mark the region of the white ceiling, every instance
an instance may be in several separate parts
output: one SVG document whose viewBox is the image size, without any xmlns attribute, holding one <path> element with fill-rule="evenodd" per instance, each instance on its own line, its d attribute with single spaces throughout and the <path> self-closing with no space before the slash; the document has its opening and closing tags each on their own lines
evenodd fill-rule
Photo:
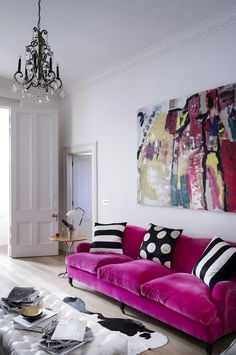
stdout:
<svg viewBox="0 0 236 355">
<path fill-rule="evenodd" d="M 60 66 L 61 77 L 65 85 L 78 82 L 88 76 L 96 74 L 110 66 L 123 62 L 141 51 L 182 31 L 186 31 L 193 26 L 213 17 L 235 6 L 235 0 L 42 0 L 41 7 L 41 28 L 48 29 L 49 43 Z M 30 43 L 32 34 L 32 28 L 37 25 L 38 18 L 37 13 L 38 9 L 37 0 L 0 0 L 0 77 L 11 78 L 16 70 L 18 58 L 20 54 L 24 55 L 24 47 Z"/>
</svg>

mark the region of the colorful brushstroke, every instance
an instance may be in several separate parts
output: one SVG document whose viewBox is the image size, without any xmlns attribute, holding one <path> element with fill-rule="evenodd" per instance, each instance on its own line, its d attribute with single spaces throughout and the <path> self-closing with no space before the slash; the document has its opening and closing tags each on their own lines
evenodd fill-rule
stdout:
<svg viewBox="0 0 236 355">
<path fill-rule="evenodd" d="M 186 98 L 171 101 L 149 108 L 139 109 L 137 118 L 138 126 L 138 146 L 137 150 L 138 170 L 138 203 L 161 206 L 190 208 L 195 209 L 236 212 L 236 84 L 231 84 L 198 93 Z"/>
</svg>

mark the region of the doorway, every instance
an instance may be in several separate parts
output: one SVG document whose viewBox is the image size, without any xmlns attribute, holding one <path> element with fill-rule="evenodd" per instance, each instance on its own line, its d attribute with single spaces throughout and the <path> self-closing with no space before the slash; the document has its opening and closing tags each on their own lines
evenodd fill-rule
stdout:
<svg viewBox="0 0 236 355">
<path fill-rule="evenodd" d="M 10 196 L 9 192 L 10 188 L 9 175 L 9 125 L 10 109 L 6 107 L 0 107 L 0 123 L 1 127 L 0 132 L 0 158 L 1 164 L 0 187 L 0 197 L 1 195 L 0 202 L 0 246 L 7 246 L 9 238 L 9 204 Z"/>
<path fill-rule="evenodd" d="M 97 220 L 97 188 L 96 153 L 96 144 L 89 145 L 77 146 L 76 148 L 66 149 L 66 211 L 80 207 L 85 211 L 84 216 L 79 233 L 86 236 L 90 242 L 92 239 L 94 222 Z"/>
</svg>

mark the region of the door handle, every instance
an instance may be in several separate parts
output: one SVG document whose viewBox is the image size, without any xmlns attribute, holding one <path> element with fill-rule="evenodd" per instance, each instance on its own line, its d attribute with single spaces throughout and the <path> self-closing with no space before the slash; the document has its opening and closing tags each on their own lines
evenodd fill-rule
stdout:
<svg viewBox="0 0 236 355">
<path fill-rule="evenodd" d="M 57 222 L 58 220 L 58 214 L 54 213 L 53 215 L 52 213 L 52 217 L 56 219 Z"/>
</svg>

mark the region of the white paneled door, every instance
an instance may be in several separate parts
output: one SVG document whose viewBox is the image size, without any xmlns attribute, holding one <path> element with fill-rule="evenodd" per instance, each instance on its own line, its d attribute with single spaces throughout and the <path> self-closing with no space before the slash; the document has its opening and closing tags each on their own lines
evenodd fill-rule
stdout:
<svg viewBox="0 0 236 355">
<path fill-rule="evenodd" d="M 84 216 L 83 221 L 80 228 L 80 233 L 87 236 L 89 240 L 92 239 L 92 176 L 92 172 L 91 155 L 80 155 L 74 154 L 72 157 L 73 161 L 72 170 L 72 192 L 73 208 L 79 207 L 83 208 L 85 212 Z"/>
<path fill-rule="evenodd" d="M 58 243 L 53 242 L 48 238 L 58 230 L 57 214 L 58 216 L 58 124 L 57 113 L 53 111 L 32 111 L 13 110 L 11 114 L 11 138 L 10 142 L 11 152 L 11 182 L 10 187 L 11 193 L 10 222 L 11 226 L 10 230 L 9 251 L 9 255 L 13 257 L 20 257 L 52 255 L 58 254 Z"/>
</svg>

